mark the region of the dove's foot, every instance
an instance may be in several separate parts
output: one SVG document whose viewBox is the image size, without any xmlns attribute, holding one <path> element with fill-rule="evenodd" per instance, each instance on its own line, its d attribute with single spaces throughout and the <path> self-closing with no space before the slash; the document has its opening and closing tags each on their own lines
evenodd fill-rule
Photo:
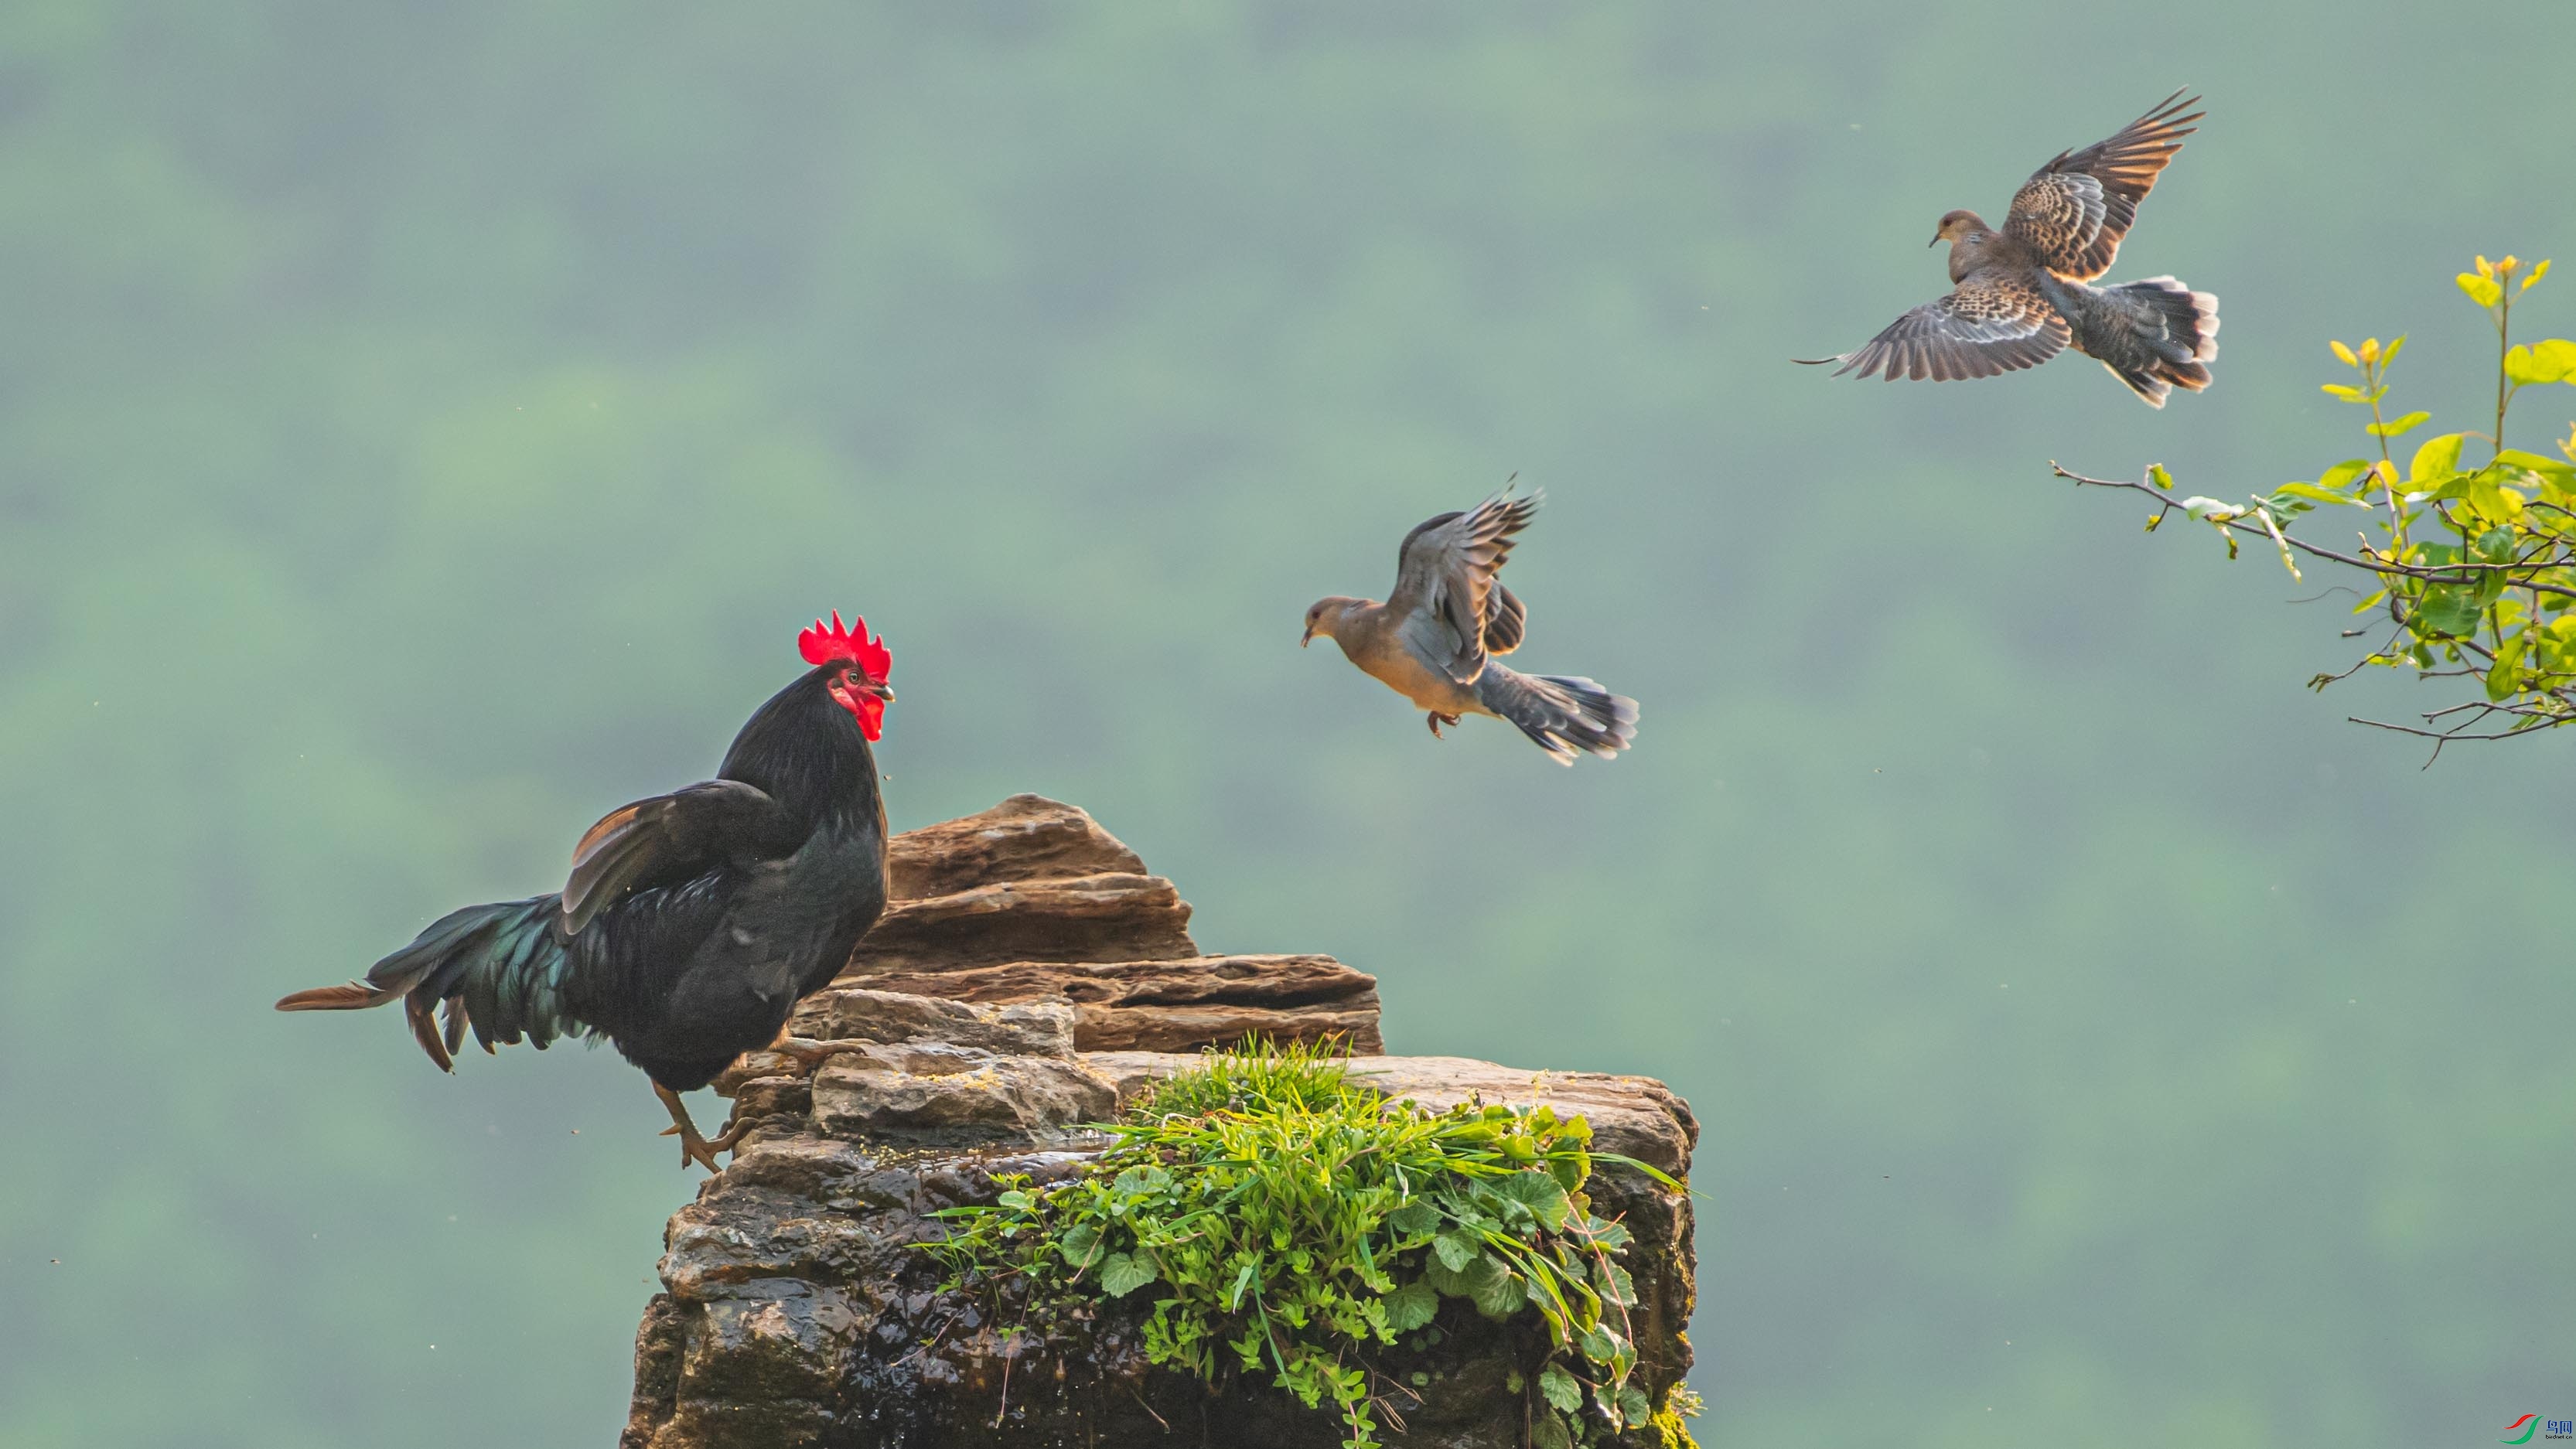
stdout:
<svg viewBox="0 0 2576 1449">
<path fill-rule="evenodd" d="M 653 1087 L 673 1119 L 673 1125 L 659 1135 L 680 1137 L 683 1170 L 693 1162 L 704 1167 L 712 1174 L 723 1169 L 716 1159 L 716 1153 L 732 1149 L 741 1134 L 741 1128 L 730 1126 L 717 1138 L 711 1141 L 700 1134 L 679 1095 L 657 1082 Z"/>
<path fill-rule="evenodd" d="M 1427 714 L 1427 723 L 1431 734 L 1436 738 L 1445 738 L 1442 734 L 1442 725 L 1457 726 L 1463 717 L 1458 714 L 1445 714 L 1434 710 Z"/>
</svg>

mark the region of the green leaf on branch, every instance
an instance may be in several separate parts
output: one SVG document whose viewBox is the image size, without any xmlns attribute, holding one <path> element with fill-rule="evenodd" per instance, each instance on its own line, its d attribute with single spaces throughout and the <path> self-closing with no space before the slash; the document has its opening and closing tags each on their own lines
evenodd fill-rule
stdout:
<svg viewBox="0 0 2576 1449">
<path fill-rule="evenodd" d="M 2519 664 L 2528 640 L 2528 634 L 2518 634 L 2498 648 L 2484 680 L 2486 696 L 2490 702 L 2499 702 L 2515 694 L 2519 688 L 2520 674 Z"/>
<path fill-rule="evenodd" d="M 2462 433 L 2449 433 L 2429 439 L 2419 447 L 2410 465 L 2409 483 L 2419 489 L 2436 485 L 2457 473 L 2458 458 L 2466 435 Z"/>
<path fill-rule="evenodd" d="M 2526 345 L 2512 347 L 2506 354 L 2503 366 L 2507 379 L 2517 385 L 2542 384 L 2560 381 L 2566 376 L 2565 368 L 2554 365 L 2554 361 L 2536 353 L 2533 347 Z"/>
<path fill-rule="evenodd" d="M 2457 585 L 2435 585 L 2428 589 L 2409 620 L 2410 627 L 2420 636 L 2451 638 L 2468 637 L 2474 633 L 2481 612 L 2472 587 Z"/>
<path fill-rule="evenodd" d="M 2366 506 L 2360 499 L 2334 491 L 2330 487 L 2300 482 L 2292 482 L 2282 486 L 2274 496 L 2301 499 L 2324 504 L 2337 505 Z"/>
<path fill-rule="evenodd" d="M 2497 455 L 2495 462 L 2542 475 L 2564 486 L 2576 484 L 2576 464 L 2516 449 L 2505 449 Z"/>
<path fill-rule="evenodd" d="M 2169 492 L 2174 488 L 2174 481 L 2169 471 L 2161 463 L 2149 464 L 2147 471 L 2148 481 L 2159 490 Z"/>
<path fill-rule="evenodd" d="M 2369 435 L 2384 437 L 2397 437 L 2429 420 L 2429 412 L 2418 410 L 2403 415 L 2398 418 L 2368 425 L 2365 430 Z"/>
<path fill-rule="evenodd" d="M 2469 272 L 2457 274 L 2456 281 L 2461 290 L 2481 307 L 2493 308 L 2501 299 L 2503 294 L 2501 285 L 2492 279 Z"/>
</svg>

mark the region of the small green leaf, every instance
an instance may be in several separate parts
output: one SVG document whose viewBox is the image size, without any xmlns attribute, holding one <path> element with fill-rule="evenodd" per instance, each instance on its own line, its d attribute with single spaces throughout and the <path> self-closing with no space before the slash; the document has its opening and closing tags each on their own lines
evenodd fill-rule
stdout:
<svg viewBox="0 0 2576 1449">
<path fill-rule="evenodd" d="M 2366 401 L 2365 395 L 2360 389 L 2340 384 L 2322 384 L 2320 390 L 2341 400 L 2354 403 L 2361 403 Z"/>
<path fill-rule="evenodd" d="M 1625 1249 L 1633 1242 L 1633 1234 L 1621 1223 L 1593 1219 L 1586 1225 L 1596 1243 L 1605 1248 L 1614 1251 Z"/>
<path fill-rule="evenodd" d="M 1129 1168 L 1119 1173 L 1112 1184 L 1114 1190 L 1121 1195 L 1138 1196 L 1163 1193 L 1171 1187 L 1172 1179 L 1170 1173 L 1160 1166 L 1139 1166 Z"/>
<path fill-rule="evenodd" d="M 2149 466 L 2147 470 L 2148 481 L 2159 490 L 2170 492 L 2174 486 L 2174 481 L 2169 471 L 2160 462 Z"/>
<path fill-rule="evenodd" d="M 1586 1357 L 1597 1363 L 1615 1364 L 1625 1344 L 1618 1334 L 1605 1324 L 1596 1323 L 1583 1334 L 1580 1345 Z"/>
<path fill-rule="evenodd" d="M 1065 1230 L 1058 1243 L 1058 1250 L 1067 1262 L 1078 1271 L 1088 1267 L 1102 1256 L 1103 1248 L 1099 1226 L 1084 1221 Z"/>
<path fill-rule="evenodd" d="M 2456 281 L 2462 291 L 2481 307 L 2494 307 L 2502 297 L 2502 287 L 2492 279 L 2473 273 L 2463 272 L 2456 277 Z"/>
<path fill-rule="evenodd" d="M 2430 412 L 2419 410 L 2407 413 L 2397 418 L 2367 426 L 2365 430 L 2370 435 L 2384 437 L 2397 437 L 2429 420 Z"/>
<path fill-rule="evenodd" d="M 1572 1415 L 1580 1413 L 1583 1401 L 1583 1391 L 1581 1383 L 1561 1365 L 1551 1362 L 1541 1372 L 1539 1382 L 1542 1395 L 1550 1405 L 1561 1413 Z"/>
<path fill-rule="evenodd" d="M 1618 1404 L 1624 1423 L 1631 1426 L 1645 1424 L 1652 1416 L 1652 1403 L 1642 1388 L 1634 1384 L 1623 1385 L 1618 1395 Z"/>
<path fill-rule="evenodd" d="M 2517 385 L 2543 384 L 2560 381 L 2565 375 L 2564 371 L 2534 353 L 2534 349 L 2527 345 L 2513 347 L 2506 354 L 2503 364 L 2506 379 Z"/>
<path fill-rule="evenodd" d="M 1570 1198 L 1564 1187 L 1546 1172 L 1533 1170 L 1516 1173 L 1496 1181 L 1494 1187 L 1497 1192 L 1521 1204 L 1534 1216 L 1541 1227 L 1551 1232 L 1561 1231 L 1571 1208 Z"/>
<path fill-rule="evenodd" d="M 2404 335 L 2399 335 L 2388 343 L 2382 355 L 2381 364 L 2383 376 L 2388 365 L 2394 361 L 2406 339 Z"/>
<path fill-rule="evenodd" d="M 1110 1298 L 1120 1298 L 1156 1280 L 1159 1275 L 1149 1259 L 1122 1253 L 1110 1253 L 1101 1264 L 1101 1289 Z"/>
<path fill-rule="evenodd" d="M 1424 1265 L 1423 1279 L 1445 1296 L 1474 1298 L 1481 1290 L 1489 1289 L 1496 1279 L 1508 1276 L 1501 1265 L 1488 1256 L 1479 1254 L 1464 1270 L 1451 1269 L 1436 1258 Z"/>
<path fill-rule="evenodd" d="M 2527 640 L 2526 635 L 2516 635 L 2497 650 L 2484 679 L 2485 695 L 2492 702 L 2500 702 L 2517 692 L 2520 682 L 2519 662 Z"/>
<path fill-rule="evenodd" d="M 1478 1283 L 1470 1298 L 1481 1315 L 1489 1319 L 1500 1320 L 1519 1312 L 1529 1301 L 1527 1286 L 1520 1277 L 1504 1269 L 1490 1257 L 1482 1262 L 1493 1269 L 1491 1276 Z"/>
<path fill-rule="evenodd" d="M 2576 479 L 2576 464 L 2516 449 L 2505 449 L 2496 456 L 2496 462 L 2532 472 L 2539 473 L 2565 483 Z"/>
<path fill-rule="evenodd" d="M 2479 536 L 2472 545 L 2472 551 L 2479 561 L 2492 564 L 2503 564 L 2511 562 L 2515 553 L 2516 536 L 2511 528 L 2497 527 Z"/>
<path fill-rule="evenodd" d="M 2412 486 L 2420 488 L 2435 485 L 2457 471 L 2457 463 L 2465 434 L 2451 433 L 2432 438 L 2419 446 L 2410 466 L 2409 481 Z"/>
<path fill-rule="evenodd" d="M 2531 351 L 2542 367 L 2555 371 L 2557 379 L 2576 384 L 2576 342 L 2563 339 L 2550 339 L 2531 344 Z"/>
<path fill-rule="evenodd" d="M 2291 482 L 2276 490 L 2276 497 L 2285 496 L 2326 504 L 2337 505 L 2365 506 L 2357 499 L 2317 485 L 2301 482 Z"/>
<path fill-rule="evenodd" d="M 1632 1307 L 1638 1302 L 1632 1276 L 1625 1268 L 1604 1258 L 1595 1260 L 1592 1270 L 1592 1279 L 1595 1289 L 1604 1300 L 1617 1306 Z"/>
<path fill-rule="evenodd" d="M 1428 1201 L 1416 1199 L 1396 1209 L 1387 1219 L 1389 1226 L 1406 1237 L 1415 1237 L 1436 1231 L 1440 1221 L 1438 1210 Z"/>
<path fill-rule="evenodd" d="M 2409 626 L 2420 636 L 2458 638 L 2473 634 L 2480 615 L 2472 588 L 2455 585 L 2436 585 L 2429 588 L 2409 619 Z"/>
<path fill-rule="evenodd" d="M 1434 1240 L 1432 1247 L 1440 1263 L 1453 1272 L 1464 1272 L 1475 1261 L 1483 1256 L 1483 1245 L 1478 1239 L 1466 1233 L 1454 1230 L 1442 1234 Z"/>
<path fill-rule="evenodd" d="M 1545 1413 L 1538 1416 L 1531 1426 L 1531 1443 L 1534 1449 L 1576 1449 L 1575 1440 L 1563 1420 L 1553 1413 Z"/>
<path fill-rule="evenodd" d="M 1431 1322 L 1436 1315 L 1439 1296 L 1436 1289 L 1426 1282 L 1417 1280 L 1384 1297 L 1387 1327 L 1390 1333 L 1400 1334 L 1410 1332 Z"/>
</svg>

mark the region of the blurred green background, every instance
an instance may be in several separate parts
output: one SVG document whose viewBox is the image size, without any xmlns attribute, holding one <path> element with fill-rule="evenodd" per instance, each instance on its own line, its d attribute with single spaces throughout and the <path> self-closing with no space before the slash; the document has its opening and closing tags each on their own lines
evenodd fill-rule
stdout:
<svg viewBox="0 0 2576 1449">
<path fill-rule="evenodd" d="M 2339 723 L 2448 701 L 2396 676 L 2310 696 L 2349 604 L 2190 529 L 2140 536 L 2141 507 L 2050 481 L 2047 460 L 2241 495 L 2359 451 L 2324 338 L 2411 332 L 2399 399 L 2476 427 L 2490 336 L 2449 280 L 2471 253 L 2576 251 L 2566 101 L 2576 6 L 2198 1 L 2089 11 L 2031 0 L 1567 7 L 496 4 L 19 4 L 0 13 L 0 1443 L 97 1446 L 562 1445 L 613 1437 L 665 1216 L 691 1194 L 643 1079 L 608 1053 L 512 1051 L 433 1072 L 395 1016 L 279 1017 L 274 996 L 352 975 L 452 905 L 549 889 L 596 814 L 707 773 L 818 610 L 860 610 L 891 641 L 900 696 L 881 752 L 899 827 L 1034 789 L 1082 803 L 1180 883 L 1210 949 L 1330 951 L 1381 976 L 1393 1048 L 1668 1077 L 1701 1112 L 1700 1431 L 1714 1445 L 1884 1439 L 1929 1445 L 2479 1443 L 2517 1413 L 2574 1408 L 2570 738 L 2451 754 Z M 2225 298 L 2217 388 L 2153 413 L 2083 359 L 1972 387 L 1834 383 L 1785 359 L 1846 349 L 1944 286 L 1931 228 L 2192 83 L 2212 114 L 2146 208 L 2114 277 L 2174 272 Z M 1384 590 L 1402 531 L 1517 474 L 1552 497 L 1507 575 L 1533 611 L 1525 668 L 1592 674 L 1645 703 L 1634 753 L 1561 771 L 1493 721 L 1435 744 L 1399 700 L 1295 634 L 1313 597 Z M 2576 331 L 2576 276 L 2532 294 L 2534 333 Z M 2526 399 L 2523 444 L 2563 432 L 2576 392 Z"/>
</svg>

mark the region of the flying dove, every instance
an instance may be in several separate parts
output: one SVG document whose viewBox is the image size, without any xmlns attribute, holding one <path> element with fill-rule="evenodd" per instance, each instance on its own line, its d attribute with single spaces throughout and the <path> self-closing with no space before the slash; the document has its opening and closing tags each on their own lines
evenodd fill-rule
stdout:
<svg viewBox="0 0 2576 1449">
<path fill-rule="evenodd" d="M 1932 245 L 1949 240 L 1952 294 L 1907 312 L 1858 351 L 1800 363 L 1841 363 L 1835 374 L 1939 381 L 1988 377 L 2041 364 L 2069 345 L 2095 358 L 2152 407 L 2161 408 L 2175 385 L 2195 391 L 2208 386 L 2218 327 L 2217 298 L 2166 275 L 2099 289 L 2086 284 L 2108 271 L 2143 199 L 2202 113 L 2177 114 L 2198 101 L 2180 92 L 2096 146 L 2062 153 L 2035 173 L 2016 194 L 1999 233 L 1972 211 L 1954 210 L 1941 217 Z"/>
<path fill-rule="evenodd" d="M 1632 742 L 1638 713 L 1635 701 L 1611 694 L 1591 678 L 1523 675 L 1494 661 L 1522 642 L 1527 610 L 1496 578 L 1519 532 L 1533 517 L 1544 495 L 1536 492 L 1520 498 L 1497 494 L 1470 511 L 1441 513 L 1411 530 L 1400 547 L 1398 581 L 1386 602 L 1333 595 L 1308 609 L 1301 647 L 1319 635 L 1334 639 L 1351 662 L 1427 712 L 1432 735 L 1470 713 L 1511 721 L 1561 765 L 1571 765 L 1578 752 L 1611 759 Z"/>
</svg>

